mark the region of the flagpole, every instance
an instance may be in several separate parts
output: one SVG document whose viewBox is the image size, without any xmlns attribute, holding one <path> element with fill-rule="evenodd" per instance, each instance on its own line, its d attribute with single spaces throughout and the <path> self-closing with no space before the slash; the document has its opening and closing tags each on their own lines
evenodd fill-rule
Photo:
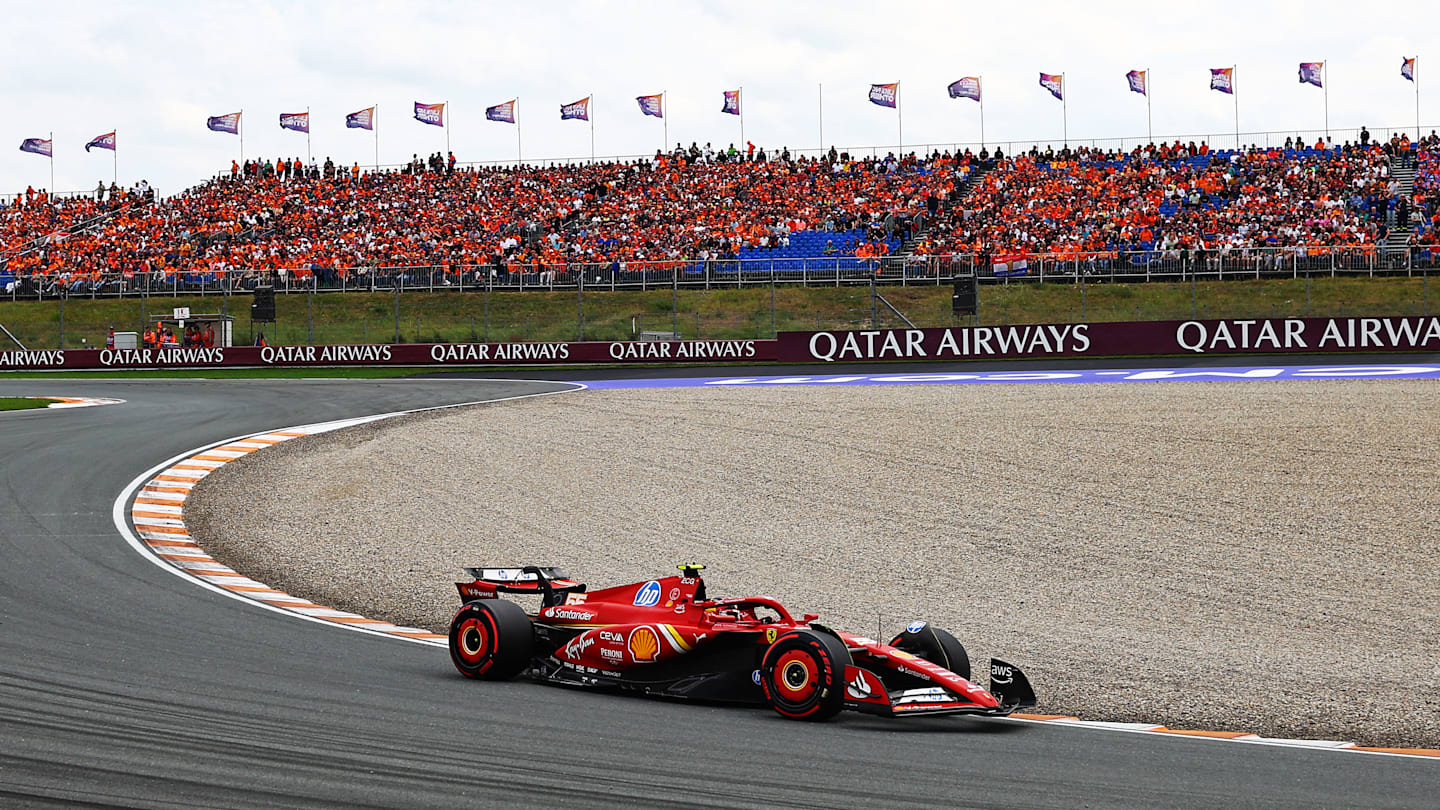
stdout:
<svg viewBox="0 0 1440 810">
<path fill-rule="evenodd" d="M 819 115 L 819 132 L 820 148 L 822 152 L 824 151 L 823 124 L 823 83 L 818 83 Z"/>
<path fill-rule="evenodd" d="M 595 149 L 594 118 L 593 91 L 591 95 L 588 99 L 587 110 L 587 117 L 589 118 L 591 142 L 591 157 L 592 165 L 595 161 Z"/>
<path fill-rule="evenodd" d="M 451 151 L 450 130 L 452 114 L 448 100 L 444 105 L 445 123 L 446 147 L 447 156 Z"/>
<path fill-rule="evenodd" d="M 983 77 L 977 76 L 977 88 L 980 92 L 980 130 L 982 151 L 986 148 L 984 121 L 984 106 Z"/>
<path fill-rule="evenodd" d="M 49 199 L 53 202 L 56 198 L 56 190 L 54 184 L 54 155 L 53 132 L 52 130 L 49 135 L 50 145 L 50 178 Z"/>
<path fill-rule="evenodd" d="M 1151 83 L 1152 77 L 1152 70 L 1148 68 L 1145 73 L 1146 84 L 1145 88 L 1147 101 L 1147 138 L 1150 143 L 1153 144 L 1152 98 L 1151 93 L 1153 88 Z"/>
<path fill-rule="evenodd" d="M 1238 153 L 1241 149 L 1238 120 L 1238 65 L 1232 65 L 1231 82 L 1231 90 L 1232 100 L 1234 104 L 1234 115 L 1236 146 L 1236 150 Z"/>
<path fill-rule="evenodd" d="M 517 136 L 517 166 L 523 162 L 523 154 L 521 142 L 521 137 L 520 126 L 518 116 L 518 96 L 512 103 L 512 114 L 515 119 L 515 123 Z"/>
<path fill-rule="evenodd" d="M 313 163 L 313 155 L 311 147 L 310 107 L 307 105 L 306 118 L 307 152 L 307 164 Z M 308 171 L 308 164 L 306 168 Z"/>
<path fill-rule="evenodd" d="M 379 169 L 378 148 L 378 103 L 373 105 L 372 116 L 372 133 L 374 137 L 375 161 L 375 169 L 378 174 Z"/>
<path fill-rule="evenodd" d="M 740 134 L 743 148 L 744 140 L 744 114 L 745 106 L 743 100 L 743 86 L 741 86 L 737 93 L 737 104 L 739 109 L 740 129 Z M 1418 95 L 1417 97 L 1417 122 L 1418 120 Z"/>
<path fill-rule="evenodd" d="M 118 185 L 118 131 L 111 134 L 114 139 L 114 148 L 112 148 L 112 185 Z"/>
<path fill-rule="evenodd" d="M 667 91 L 662 90 L 662 103 L 661 107 L 662 119 L 662 136 L 664 149 L 668 149 L 668 118 L 666 117 L 667 99 Z"/>
<path fill-rule="evenodd" d="M 1417 133 L 1416 140 L 1418 141 L 1420 137 L 1420 96 L 1418 86 L 1418 53 L 1412 65 L 1412 76 L 1415 87 L 1416 109 L 1416 117 Z"/>
<path fill-rule="evenodd" d="M 1323 91 L 1324 101 L 1324 118 L 1326 142 L 1328 147 L 1330 140 L 1330 134 L 1328 124 L 1328 89 L 1329 85 L 1328 74 L 1328 58 L 1322 65 L 1322 70 L 1324 81 Z"/>
<path fill-rule="evenodd" d="M 900 152 L 900 157 L 902 160 L 904 155 L 903 144 L 903 108 L 900 96 L 900 82 L 897 81 L 896 86 L 897 127 L 897 134 L 898 148 Z"/>
<path fill-rule="evenodd" d="M 243 108 L 240 109 L 240 119 L 238 128 L 239 132 L 240 162 L 243 168 L 244 162 L 244 142 L 243 133 L 244 127 Z"/>
<path fill-rule="evenodd" d="M 1068 149 L 1068 91 L 1065 87 L 1065 75 L 1062 71 L 1061 77 L 1062 99 L 1062 134 L 1064 141 L 1063 147 Z"/>
</svg>

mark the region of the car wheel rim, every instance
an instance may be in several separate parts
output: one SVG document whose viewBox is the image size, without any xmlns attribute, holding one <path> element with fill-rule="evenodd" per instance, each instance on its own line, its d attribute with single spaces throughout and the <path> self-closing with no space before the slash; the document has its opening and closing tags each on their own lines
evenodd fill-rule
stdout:
<svg viewBox="0 0 1440 810">
<path fill-rule="evenodd" d="M 802 703 L 813 697 L 818 687 L 818 666 L 813 656 L 807 652 L 799 650 L 792 650 L 781 655 L 776 664 L 774 682 L 777 694 L 780 698 L 789 703 Z"/>
<path fill-rule="evenodd" d="M 482 623 L 476 619 L 472 618 L 463 622 L 459 630 L 459 651 L 462 659 L 471 664 L 477 664 L 483 660 L 488 650 L 488 635 Z"/>
</svg>

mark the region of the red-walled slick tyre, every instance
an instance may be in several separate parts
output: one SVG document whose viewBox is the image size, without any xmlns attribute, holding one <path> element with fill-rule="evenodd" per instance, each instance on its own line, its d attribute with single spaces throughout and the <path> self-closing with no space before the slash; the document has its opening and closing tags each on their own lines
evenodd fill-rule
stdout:
<svg viewBox="0 0 1440 810">
<path fill-rule="evenodd" d="M 533 643 L 533 632 L 529 618 L 518 604 L 504 600 L 469 601 L 457 613 L 451 622 L 448 639 L 451 658 L 457 669 L 467 677 L 494 680 L 510 679 L 522 672 L 530 662 Z"/>
<path fill-rule="evenodd" d="M 913 621 L 888 644 L 893 647 L 912 654 L 945 668 L 967 680 L 971 679 L 971 665 L 965 648 L 953 635 L 925 621 Z"/>
<path fill-rule="evenodd" d="M 839 639 L 829 634 L 808 630 L 799 630 L 781 637 L 769 647 L 763 658 L 760 672 L 762 687 L 772 707 L 780 715 L 791 719 L 817 721 L 829 719 L 842 710 L 844 705 L 844 669 L 850 660 L 848 650 Z"/>
</svg>

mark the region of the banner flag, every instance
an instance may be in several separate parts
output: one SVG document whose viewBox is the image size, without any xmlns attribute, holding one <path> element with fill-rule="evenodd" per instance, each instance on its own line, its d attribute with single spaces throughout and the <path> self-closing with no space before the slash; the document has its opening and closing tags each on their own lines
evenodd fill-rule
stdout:
<svg viewBox="0 0 1440 810">
<path fill-rule="evenodd" d="M 575 119 L 588 121 L 588 106 L 592 97 L 587 97 L 578 101 L 568 104 L 561 105 L 560 110 L 561 116 L 561 120 L 568 120 Z"/>
<path fill-rule="evenodd" d="M 1299 82 L 1312 84 L 1318 87 L 1322 87 L 1322 78 L 1323 62 L 1301 62 L 1299 65 Z"/>
<path fill-rule="evenodd" d="M 20 146 L 20 151 L 33 153 L 48 157 L 53 157 L 53 145 L 52 140 L 37 138 L 28 138 L 23 140 Z"/>
<path fill-rule="evenodd" d="M 304 113 L 284 114 L 280 114 L 279 119 L 279 124 L 281 128 L 305 133 L 309 134 L 309 112 Z"/>
<path fill-rule="evenodd" d="M 1401 73 L 1402 77 L 1413 82 L 1414 80 L 1414 71 L 1416 58 L 1406 58 L 1402 57 L 1402 64 Z"/>
<path fill-rule="evenodd" d="M 1211 69 L 1210 89 L 1229 94 L 1233 94 L 1233 74 L 1234 68 L 1219 68 L 1217 69 Z"/>
<path fill-rule="evenodd" d="M 88 153 L 92 147 L 111 150 L 116 150 L 116 133 L 112 132 L 107 134 L 99 135 L 86 144 L 85 148 Z"/>
<path fill-rule="evenodd" d="M 486 108 L 486 120 L 516 124 L 515 115 L 515 108 L 516 100 L 512 100 Z"/>
<path fill-rule="evenodd" d="M 724 100 L 722 108 L 722 113 L 737 115 L 741 115 L 740 100 L 740 90 L 733 91 L 723 91 L 724 96 Z"/>
<path fill-rule="evenodd" d="M 1039 75 L 1039 84 L 1050 92 L 1056 99 L 1063 100 L 1062 76 L 1057 74 L 1046 74 L 1042 72 Z"/>
<path fill-rule="evenodd" d="M 950 98 L 968 98 L 977 101 L 981 101 L 981 92 L 980 81 L 978 77 L 964 77 L 948 85 L 947 89 Z"/>
<path fill-rule="evenodd" d="M 995 255 L 992 260 L 992 267 L 993 275 L 999 277 L 1009 277 L 1022 276 L 1028 274 L 1028 261 L 1026 256 L 1022 254 Z"/>
<path fill-rule="evenodd" d="M 207 128 L 212 131 L 223 132 L 233 134 L 238 134 L 240 125 L 241 113 L 238 112 L 234 113 L 207 118 Z"/>
<path fill-rule="evenodd" d="M 1130 90 L 1148 96 L 1147 87 L 1147 71 L 1131 70 L 1126 75 Z"/>
<path fill-rule="evenodd" d="M 373 130 L 374 122 L 374 113 L 375 107 L 372 106 L 346 115 L 345 123 L 347 128 L 358 128 L 368 130 Z"/>
<path fill-rule="evenodd" d="M 422 123 L 435 126 L 444 126 L 444 103 L 430 104 L 423 104 L 419 102 L 414 102 L 414 118 Z"/>
<path fill-rule="evenodd" d="M 636 98 L 641 111 L 645 115 L 663 118 L 662 101 L 662 94 L 656 94 L 652 95 L 644 95 Z"/>
<path fill-rule="evenodd" d="M 871 84 L 869 92 L 869 100 L 876 105 L 892 108 L 897 107 L 898 82 L 887 84 Z"/>
</svg>

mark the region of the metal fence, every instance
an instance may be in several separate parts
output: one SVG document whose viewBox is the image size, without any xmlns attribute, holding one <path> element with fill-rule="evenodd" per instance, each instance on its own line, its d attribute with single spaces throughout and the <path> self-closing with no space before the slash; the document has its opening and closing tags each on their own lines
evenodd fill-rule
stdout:
<svg viewBox="0 0 1440 810">
<path fill-rule="evenodd" d="M 1327 275 L 1405 275 L 1436 268 L 1437 254 L 1424 246 L 1393 249 L 1373 245 L 1356 247 L 1237 248 L 1193 253 L 1171 250 L 1028 256 L 1026 268 L 1000 268 L 983 254 L 959 254 L 858 259 L 853 257 L 720 259 L 678 262 L 623 262 L 552 265 L 480 265 L 326 268 L 301 271 L 232 271 L 220 273 L 97 273 L 77 272 L 21 277 L 0 275 L 0 295 L 9 300 L 34 300 L 61 296 L 94 298 L 165 295 L 224 295 L 249 292 L 260 286 L 271 286 L 279 293 L 336 292 L 437 292 L 716 289 L 777 285 L 825 286 L 949 284 L 958 276 L 975 276 L 983 283 L 1073 283 L 1077 281 L 1131 283 L 1158 281 L 1254 279 Z"/>
</svg>

